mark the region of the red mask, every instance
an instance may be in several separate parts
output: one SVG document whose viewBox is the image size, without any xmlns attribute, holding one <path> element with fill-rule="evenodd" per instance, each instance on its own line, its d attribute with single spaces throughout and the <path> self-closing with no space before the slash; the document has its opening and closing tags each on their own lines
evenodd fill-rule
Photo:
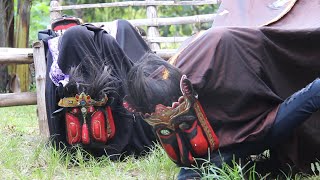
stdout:
<svg viewBox="0 0 320 180">
<path fill-rule="evenodd" d="M 61 17 L 56 19 L 51 23 L 51 27 L 53 31 L 55 31 L 57 35 L 60 35 L 64 33 L 64 31 L 71 27 L 78 25 L 80 25 L 82 20 L 78 18 L 70 16 L 63 16 Z"/>
<path fill-rule="evenodd" d="M 217 149 L 219 145 L 219 141 L 212 128 L 201 105 L 197 99 L 196 93 L 193 90 L 191 82 L 184 75 L 181 80 L 180 86 L 183 96 L 179 98 L 178 102 L 174 102 L 171 107 L 167 107 L 161 104 L 156 105 L 154 113 L 144 115 L 144 120 L 152 126 L 160 141 L 162 146 L 173 161 L 178 164 L 184 166 L 189 166 L 195 162 L 194 158 L 198 158 L 205 157 L 210 152 Z"/>
<path fill-rule="evenodd" d="M 105 106 L 108 99 L 106 95 L 101 101 L 95 101 L 88 95 L 82 93 L 73 97 L 69 97 L 61 99 L 58 104 L 59 106 L 67 108 L 67 111 L 65 115 L 66 123 L 67 142 L 71 145 L 75 144 L 80 143 L 87 145 L 93 143 L 97 143 L 104 144 L 115 135 L 115 127 L 113 118 L 110 106 Z"/>
</svg>

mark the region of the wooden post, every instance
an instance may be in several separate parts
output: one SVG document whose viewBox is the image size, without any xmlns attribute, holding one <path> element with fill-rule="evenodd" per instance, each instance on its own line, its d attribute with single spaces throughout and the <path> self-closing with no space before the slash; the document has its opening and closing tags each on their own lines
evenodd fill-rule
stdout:
<svg viewBox="0 0 320 180">
<path fill-rule="evenodd" d="M 151 19 L 156 18 L 157 18 L 157 11 L 156 6 L 147 6 L 147 18 Z M 147 29 L 147 36 L 150 37 L 159 37 L 160 35 L 159 36 L 159 31 L 157 27 L 153 26 L 148 26 Z M 160 49 L 160 47 L 159 43 L 151 43 L 151 48 L 152 50 L 156 50 Z M 146 2 L 155 1 L 153 0 L 146 0 Z"/>
<path fill-rule="evenodd" d="M 46 139 L 50 136 L 48 124 L 46 107 L 45 96 L 45 90 L 46 70 L 46 65 L 45 56 L 44 45 L 42 41 L 38 42 L 33 43 L 33 54 L 35 69 L 36 88 L 37 100 L 37 113 L 40 131 L 40 135 Z"/>
<path fill-rule="evenodd" d="M 61 17 L 61 11 L 52 10 L 53 7 L 58 7 L 59 5 L 59 1 L 57 0 L 51 0 L 50 3 L 50 21 L 52 24 L 53 20 L 54 20 L 60 17 Z"/>
</svg>

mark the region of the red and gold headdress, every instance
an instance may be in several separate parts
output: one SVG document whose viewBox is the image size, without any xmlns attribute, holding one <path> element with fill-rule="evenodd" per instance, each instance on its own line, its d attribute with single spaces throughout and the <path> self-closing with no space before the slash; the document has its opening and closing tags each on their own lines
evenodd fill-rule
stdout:
<svg viewBox="0 0 320 180">
<path fill-rule="evenodd" d="M 108 99 L 107 95 L 99 101 L 97 101 L 91 98 L 90 95 L 86 95 L 83 91 L 80 95 L 78 94 L 75 95 L 75 97 L 67 97 L 60 99 L 59 103 L 57 104 L 61 107 L 79 107 L 96 106 L 103 106 L 107 103 Z"/>
<path fill-rule="evenodd" d="M 209 141 L 211 150 L 217 149 L 219 145 L 219 141 L 212 128 L 200 103 L 197 98 L 199 97 L 194 90 L 190 81 L 188 80 L 186 75 L 183 75 L 180 82 L 180 89 L 183 95 L 179 99 L 177 102 L 172 103 L 172 107 L 165 106 L 161 104 L 156 105 L 155 112 L 151 113 L 152 114 L 147 113 L 142 115 L 145 121 L 149 124 L 154 127 L 160 125 L 164 125 L 173 130 L 174 128 L 174 124 L 173 120 L 177 117 L 185 114 L 189 112 L 191 108 L 193 108 L 200 123 L 203 128 L 204 132 L 207 137 Z M 123 105 L 127 110 L 133 112 L 137 112 L 126 100 Z"/>
<path fill-rule="evenodd" d="M 115 126 L 110 106 L 103 107 L 107 103 L 108 99 L 107 95 L 99 101 L 93 99 L 88 95 L 83 92 L 80 94 L 76 94 L 75 97 L 67 97 L 60 99 L 58 104 L 60 107 L 69 108 L 71 109 L 66 114 L 67 138 L 69 144 L 75 144 L 80 142 L 87 145 L 92 141 L 103 143 L 107 143 L 107 139 L 113 138 L 115 131 Z M 82 125 L 79 115 L 79 108 L 82 115 Z M 87 119 L 89 119 L 90 126 L 87 126 Z M 102 107 L 98 110 L 95 109 L 95 107 Z M 105 111 L 107 115 L 104 115 L 103 111 Z M 89 127 L 91 128 L 89 132 Z M 86 115 L 90 114 L 90 116 Z"/>
</svg>

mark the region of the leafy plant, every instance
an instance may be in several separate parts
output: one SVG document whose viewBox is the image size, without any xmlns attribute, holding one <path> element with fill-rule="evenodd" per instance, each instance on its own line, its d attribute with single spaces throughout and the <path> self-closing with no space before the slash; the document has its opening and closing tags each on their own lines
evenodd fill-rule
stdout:
<svg viewBox="0 0 320 180">
<path fill-rule="evenodd" d="M 314 175 L 319 176 L 320 176 L 320 161 L 319 160 L 313 163 L 311 163 L 311 169 L 314 174 Z"/>
<path fill-rule="evenodd" d="M 233 160 L 231 165 L 227 164 L 228 163 L 223 162 L 221 167 L 216 166 L 216 165 L 211 162 L 210 161 L 210 157 L 207 158 L 209 159 L 196 159 L 199 161 L 204 162 L 200 164 L 197 164 L 193 167 L 188 169 L 190 169 L 199 172 L 202 177 L 201 179 L 206 180 L 237 180 L 244 180 L 242 179 L 254 180 L 256 179 L 263 180 L 267 179 L 268 175 L 268 174 L 264 176 L 260 175 L 259 173 L 255 171 L 255 165 L 248 167 L 249 164 L 242 165 L 234 160 Z"/>
<path fill-rule="evenodd" d="M 49 8 L 50 0 L 33 0 L 32 2 L 30 18 L 30 25 L 29 32 L 30 30 L 29 37 L 29 42 L 31 48 L 32 43 L 37 40 L 37 35 L 38 31 L 46 29 L 50 24 L 50 13 Z"/>
</svg>

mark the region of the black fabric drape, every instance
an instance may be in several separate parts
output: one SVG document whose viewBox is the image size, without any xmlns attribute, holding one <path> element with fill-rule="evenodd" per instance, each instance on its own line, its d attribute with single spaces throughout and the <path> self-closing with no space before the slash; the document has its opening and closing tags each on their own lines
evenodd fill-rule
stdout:
<svg viewBox="0 0 320 180">
<path fill-rule="evenodd" d="M 137 61 L 149 51 L 148 45 L 141 41 L 139 35 L 131 25 L 126 21 L 121 21 L 117 28 L 118 29 L 117 38 L 119 38 L 119 42 L 105 31 L 99 28 L 89 25 L 76 26 L 69 29 L 64 33 L 60 39 L 59 46 L 59 53 L 58 64 L 63 73 L 67 74 L 71 67 L 79 65 L 85 58 L 89 58 L 98 64 L 110 66 L 112 70 L 112 74 L 121 80 L 117 92 L 111 95 L 114 100 L 111 106 L 116 127 L 116 133 L 113 139 L 107 142 L 107 146 L 106 150 L 107 154 L 112 155 L 124 153 L 133 154 L 139 154 L 144 151 L 148 151 L 155 141 L 155 137 L 148 124 L 139 117 L 134 117 L 122 107 L 122 99 L 125 95 L 127 91 L 123 83 L 127 73 L 130 69 L 135 61 Z M 66 143 L 65 125 L 63 114 L 58 112 L 56 116 L 52 116 L 53 111 L 58 110 L 57 103 L 60 98 L 57 92 L 57 88 L 51 81 L 47 73 L 46 88 L 47 109 L 50 133 L 55 142 L 61 142 Z M 104 154 L 104 149 L 87 149 L 97 156 Z M 50 51 L 47 55 L 47 71 L 49 72 L 52 61 Z M 134 48 L 140 47 L 138 51 Z M 116 159 L 118 156 L 111 156 Z M 85 71 L 83 73 L 91 73 Z M 125 46 L 125 49 L 120 48 Z"/>
</svg>

